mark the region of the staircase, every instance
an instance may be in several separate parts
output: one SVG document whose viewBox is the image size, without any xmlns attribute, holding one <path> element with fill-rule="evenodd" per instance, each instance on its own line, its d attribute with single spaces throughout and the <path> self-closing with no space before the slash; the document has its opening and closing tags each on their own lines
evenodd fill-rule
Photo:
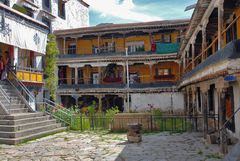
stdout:
<svg viewBox="0 0 240 161">
<path fill-rule="evenodd" d="M 7 81 L 0 81 L 0 109 L 1 107 L 0 116 L 0 144 L 9 144 L 13 145 L 21 143 L 37 138 L 49 135 L 55 133 L 63 131 L 67 128 L 63 127 L 61 123 L 57 123 L 55 119 L 45 113 L 41 112 L 32 112 L 28 107 L 22 96 L 20 95 L 18 90 L 11 84 Z"/>
</svg>

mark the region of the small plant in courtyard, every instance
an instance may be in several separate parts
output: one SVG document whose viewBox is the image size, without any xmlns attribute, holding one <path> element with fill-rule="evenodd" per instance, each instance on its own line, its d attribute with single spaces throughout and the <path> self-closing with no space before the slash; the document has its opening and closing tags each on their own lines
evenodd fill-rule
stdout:
<svg viewBox="0 0 240 161">
<path fill-rule="evenodd" d="M 94 100 L 90 106 L 87 107 L 89 108 L 87 108 L 90 115 L 93 115 L 96 111 L 95 112 L 96 102 Z"/>
<path fill-rule="evenodd" d="M 113 107 L 111 108 L 106 111 L 106 116 L 112 118 L 114 117 L 114 115 L 120 112 L 118 108 L 118 106 Z"/>
</svg>

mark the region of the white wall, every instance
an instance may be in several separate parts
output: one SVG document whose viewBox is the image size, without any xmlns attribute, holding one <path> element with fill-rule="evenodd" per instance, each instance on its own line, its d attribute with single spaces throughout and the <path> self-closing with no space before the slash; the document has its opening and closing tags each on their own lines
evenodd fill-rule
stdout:
<svg viewBox="0 0 240 161">
<path fill-rule="evenodd" d="M 89 25 L 89 8 L 85 6 L 78 0 L 70 0 L 65 3 L 65 19 L 60 18 L 58 15 L 58 0 L 51 0 L 51 6 L 52 12 L 50 13 L 56 17 L 56 18 L 52 20 L 52 30 L 67 29 L 84 27 L 88 27 Z M 42 7 L 42 0 L 35 0 L 35 4 L 40 8 L 35 12 L 34 13 L 34 18 L 38 20 L 38 21 L 42 21 L 41 11 Z M 22 1 L 18 0 L 10 0 L 10 7 L 11 7 L 16 3 L 20 5 Z"/>
<path fill-rule="evenodd" d="M 77 28 L 81 27 L 85 27 L 89 26 L 89 9 L 83 5 L 77 0 L 71 0 L 65 3 L 65 10 L 66 18 L 64 19 L 58 17 L 58 0 L 52 0 L 52 14 L 56 16 L 56 17 L 52 23 L 52 27 L 53 31 L 55 30 L 64 29 Z"/>
<path fill-rule="evenodd" d="M 174 111 L 183 111 L 184 109 L 184 97 L 182 93 L 180 92 L 173 92 L 175 93 L 167 92 L 163 92 L 165 93 L 153 94 L 131 94 L 131 110 L 141 111 L 145 111 L 150 109 L 150 106 L 148 105 L 152 105 L 154 108 L 158 108 L 162 110 L 163 111 L 167 111 L 172 109 L 172 106 Z M 172 96 L 172 100 L 171 102 L 171 98 Z"/>
</svg>

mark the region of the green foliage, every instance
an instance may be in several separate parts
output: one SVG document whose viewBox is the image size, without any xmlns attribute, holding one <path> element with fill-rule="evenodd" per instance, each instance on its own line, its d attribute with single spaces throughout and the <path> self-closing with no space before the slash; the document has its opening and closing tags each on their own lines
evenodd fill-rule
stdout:
<svg viewBox="0 0 240 161">
<path fill-rule="evenodd" d="M 90 106 L 88 106 L 88 111 L 90 115 L 93 115 L 95 112 L 96 102 L 94 100 Z"/>
<path fill-rule="evenodd" d="M 152 113 L 153 115 L 162 116 L 162 112 L 161 109 L 157 108 L 153 108 L 152 111 Z"/>
<path fill-rule="evenodd" d="M 17 4 L 14 4 L 12 8 L 24 14 L 27 14 L 27 10 L 23 7 Z"/>
<path fill-rule="evenodd" d="M 48 42 L 46 50 L 46 65 L 44 69 L 44 73 L 47 78 L 46 79 L 46 88 L 48 89 L 53 100 L 57 99 L 56 98 L 57 83 L 58 79 L 56 75 L 56 68 L 57 70 L 56 61 L 57 56 L 59 53 L 59 51 L 57 47 L 56 39 L 55 35 L 51 34 L 49 34 L 48 37 Z"/>
<path fill-rule="evenodd" d="M 107 110 L 106 112 L 106 116 L 112 118 L 113 118 L 114 115 L 118 113 L 119 113 L 119 111 L 118 106 L 114 106 L 116 107 L 113 107 Z"/>
</svg>

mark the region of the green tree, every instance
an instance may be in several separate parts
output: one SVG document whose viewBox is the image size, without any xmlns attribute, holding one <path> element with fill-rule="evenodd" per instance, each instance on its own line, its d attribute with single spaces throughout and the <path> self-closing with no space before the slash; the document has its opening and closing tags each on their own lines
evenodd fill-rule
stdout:
<svg viewBox="0 0 240 161">
<path fill-rule="evenodd" d="M 56 40 L 56 36 L 52 34 L 49 34 L 48 37 L 48 41 L 46 50 L 46 54 L 45 63 L 46 63 L 44 69 L 44 73 L 46 77 L 46 81 L 45 79 L 46 84 L 46 88 L 49 90 L 51 99 L 54 100 L 56 100 L 56 96 L 57 84 L 58 79 L 56 75 L 57 67 L 56 62 L 57 56 L 59 53 L 59 49 L 58 51 Z"/>
</svg>

